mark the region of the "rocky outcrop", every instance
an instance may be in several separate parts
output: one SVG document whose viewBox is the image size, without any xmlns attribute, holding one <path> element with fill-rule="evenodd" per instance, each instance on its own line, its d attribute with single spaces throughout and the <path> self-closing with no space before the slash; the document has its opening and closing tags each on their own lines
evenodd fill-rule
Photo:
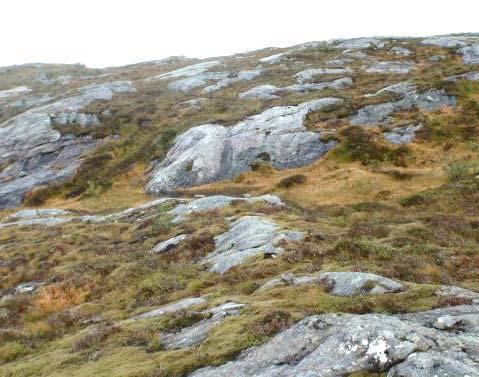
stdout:
<svg viewBox="0 0 479 377">
<path fill-rule="evenodd" d="M 381 95 L 386 93 L 390 93 L 404 96 L 408 94 L 413 93 L 416 91 L 417 87 L 411 83 L 410 83 L 406 81 L 391 85 L 380 90 L 373 94 L 368 94 L 364 96 L 367 97 L 372 97 Z"/>
<path fill-rule="evenodd" d="M 9 221 L 10 220 L 25 219 L 29 219 L 43 217 L 48 217 L 67 216 L 71 214 L 71 212 L 65 210 L 59 209 L 28 209 L 26 210 L 18 211 L 8 216 Z"/>
<path fill-rule="evenodd" d="M 461 80 L 478 81 L 479 81 L 479 72 L 471 72 L 463 74 L 452 76 L 447 78 L 448 81 L 451 81 L 456 82 Z"/>
<path fill-rule="evenodd" d="M 272 206 L 282 206 L 283 204 L 278 196 L 270 195 L 266 195 L 255 197 L 234 197 L 219 195 L 214 195 L 189 201 L 189 202 L 180 204 L 168 212 L 173 216 L 172 223 L 178 223 L 184 220 L 193 213 L 210 211 L 222 208 L 231 204 L 236 201 L 251 202 L 264 202 Z"/>
<path fill-rule="evenodd" d="M 20 204 L 25 193 L 37 186 L 65 179 L 72 176 L 81 162 L 81 156 L 95 147 L 99 143 L 89 138 L 75 138 L 70 135 L 63 135 L 52 127 L 54 118 L 58 115 L 67 112 L 76 118 L 82 108 L 95 101 L 110 101 L 115 93 L 131 92 L 135 90 L 129 81 L 118 81 L 109 83 L 89 85 L 80 89 L 78 94 L 67 98 L 60 99 L 50 104 L 28 110 L 0 125 L 0 165 L 5 166 L 0 173 L 0 209 L 16 206 Z"/>
<path fill-rule="evenodd" d="M 275 64 L 280 62 L 286 57 L 286 53 L 281 53 L 272 55 L 259 59 L 260 63 Z"/>
<path fill-rule="evenodd" d="M 284 251 L 278 244 L 281 240 L 290 241 L 299 241 L 303 239 L 305 235 L 303 232 L 291 231 L 282 231 L 278 225 L 272 221 L 261 217 L 253 216 L 246 216 L 232 223 L 230 228 L 227 232 L 215 237 L 215 250 L 202 259 L 201 263 L 206 264 L 210 266 L 209 270 L 213 272 L 223 273 L 227 271 L 231 268 L 242 263 L 250 257 L 261 255 L 273 255 L 278 254 Z"/>
<path fill-rule="evenodd" d="M 394 316 L 374 314 L 357 315 L 349 314 L 329 314 L 307 317 L 289 329 L 281 333 L 262 346 L 250 348 L 244 352 L 235 360 L 218 367 L 208 367 L 200 369 L 191 374 L 192 377 L 211 377 L 231 375 L 238 377 L 295 377 L 300 376 L 331 377 L 348 375 L 354 373 L 371 373 L 388 372 L 387 377 L 458 376 L 479 376 L 479 339 L 476 329 L 469 318 L 479 316 L 479 305 L 438 309 L 426 312 Z M 467 319 L 469 324 L 455 330 L 451 337 L 451 330 L 437 329 L 431 324 L 446 316 Z"/>
<path fill-rule="evenodd" d="M 174 146 L 167 154 L 164 160 L 157 165 L 152 172 L 145 191 L 154 194 L 173 191 L 179 187 L 188 187 L 230 178 L 250 169 L 250 164 L 259 160 L 264 160 L 279 169 L 298 167 L 308 164 L 316 160 L 335 145 L 335 141 L 323 142 L 319 133 L 307 131 L 303 125 L 307 113 L 335 104 L 341 103 L 341 99 L 331 98 L 325 98 L 293 106 L 274 107 L 254 116 L 250 117 L 228 128 L 217 124 L 207 124 L 191 128 L 176 138 Z"/>
<path fill-rule="evenodd" d="M 206 340 L 211 330 L 229 316 L 238 316 L 241 309 L 246 305 L 233 302 L 228 302 L 226 303 L 205 311 L 201 313 L 208 315 L 212 316 L 191 326 L 184 328 L 179 333 L 160 333 L 160 341 L 163 347 L 167 350 L 196 346 Z"/>
<path fill-rule="evenodd" d="M 394 293 L 406 290 L 403 285 L 385 277 L 369 273 L 357 272 L 324 272 L 314 275 L 296 276 L 292 274 L 285 274 L 278 278 L 271 280 L 260 287 L 257 291 L 262 291 L 273 288 L 283 286 L 318 285 L 323 286 L 329 294 L 339 296 L 347 296 L 351 297 L 368 294 L 375 294 Z"/>
<path fill-rule="evenodd" d="M 215 84 L 205 87 L 201 92 L 206 94 L 209 93 L 214 92 L 223 88 L 231 85 L 237 82 L 244 81 L 250 81 L 257 77 L 261 75 L 263 71 L 260 68 L 255 70 L 245 70 L 241 71 L 235 76 L 222 79 Z"/>
<path fill-rule="evenodd" d="M 370 66 L 364 69 L 368 73 L 391 74 L 406 74 L 410 72 L 414 67 L 414 62 L 408 61 L 380 61 L 382 62 L 377 62 Z"/>
<path fill-rule="evenodd" d="M 464 64 L 472 65 L 479 64 L 479 44 L 473 44 L 473 45 L 461 48 L 459 52 L 463 57 Z"/>
<path fill-rule="evenodd" d="M 197 76 L 205 72 L 211 68 L 216 66 L 221 65 L 221 61 L 215 60 L 213 61 L 208 61 L 195 64 L 180 68 L 173 71 L 168 72 L 160 74 L 148 78 L 145 80 L 150 81 L 168 79 L 173 79 L 183 77 L 192 77 Z"/>
<path fill-rule="evenodd" d="M 376 48 L 383 48 L 385 45 L 385 41 L 377 38 L 356 38 L 352 39 L 341 41 L 333 47 L 340 49 L 365 49 L 373 47 Z"/>
<path fill-rule="evenodd" d="M 414 53 L 410 50 L 406 48 L 397 46 L 392 48 L 391 49 L 391 53 L 392 51 L 395 55 L 408 56 Z"/>
<path fill-rule="evenodd" d="M 182 234 L 162 242 L 158 244 L 151 250 L 151 254 L 156 254 L 169 251 L 170 250 L 174 248 L 182 241 L 187 238 L 187 235 L 183 234 Z"/>
<path fill-rule="evenodd" d="M 16 96 L 20 94 L 24 94 L 32 91 L 32 89 L 31 89 L 26 86 L 19 86 L 11 89 L 5 90 L 0 91 L 0 101 L 7 99 L 10 97 Z"/>
<path fill-rule="evenodd" d="M 396 145 L 405 144 L 409 144 L 415 140 L 416 132 L 422 129 L 423 125 L 420 124 L 416 125 L 410 125 L 399 127 L 393 128 L 391 131 L 385 132 L 383 134 L 384 139 L 389 142 Z"/>
<path fill-rule="evenodd" d="M 174 313 L 191 308 L 191 307 L 201 305 L 207 302 L 204 297 L 192 297 L 190 298 L 186 298 L 163 306 L 159 308 L 139 315 L 131 318 L 130 320 L 139 320 L 143 319 L 159 317 L 165 315 Z"/>
<path fill-rule="evenodd" d="M 466 42 L 465 42 L 458 38 L 449 36 L 440 36 L 442 37 L 438 37 L 428 38 L 421 41 L 421 44 L 426 45 L 435 45 L 433 46 L 448 48 L 461 47 L 466 45 Z"/>
<path fill-rule="evenodd" d="M 443 90 L 430 90 L 420 94 L 415 91 L 406 93 L 401 100 L 373 105 L 367 106 L 359 110 L 360 111 L 349 120 L 352 125 L 368 125 L 386 123 L 390 120 L 391 115 L 398 111 L 414 109 L 415 108 L 428 111 L 436 110 L 448 106 L 455 106 L 456 102 L 455 97 L 447 95 L 447 93 Z"/>
<path fill-rule="evenodd" d="M 318 275 L 319 284 L 325 286 L 329 294 L 340 296 L 355 296 L 367 294 L 378 294 L 399 292 L 405 289 L 403 285 L 394 281 L 394 280 L 370 273 L 356 272 L 326 272 Z"/>
<path fill-rule="evenodd" d="M 281 94 L 291 92 L 301 93 L 310 91 L 330 89 L 337 90 L 345 89 L 353 84 L 353 80 L 349 77 L 345 77 L 331 81 L 321 82 L 316 83 L 304 82 L 280 88 L 269 84 L 257 86 L 245 92 L 239 94 L 239 97 L 243 99 L 262 99 L 267 100 L 279 98 Z"/>
<path fill-rule="evenodd" d="M 299 72 L 293 76 L 299 84 L 306 83 L 311 83 L 315 77 L 327 75 L 340 75 L 349 74 L 353 72 L 350 68 L 317 68 L 315 69 L 309 69 Z"/>
<path fill-rule="evenodd" d="M 246 99 L 264 99 L 266 100 L 278 98 L 280 97 L 275 93 L 278 93 L 282 90 L 274 85 L 266 84 L 264 85 L 260 85 L 239 94 L 239 98 Z"/>
</svg>

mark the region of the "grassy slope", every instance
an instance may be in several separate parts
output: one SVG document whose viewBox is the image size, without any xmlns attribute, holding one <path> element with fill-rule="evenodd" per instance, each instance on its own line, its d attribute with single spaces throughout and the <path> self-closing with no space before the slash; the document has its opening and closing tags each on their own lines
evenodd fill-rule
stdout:
<svg viewBox="0 0 479 377">
<path fill-rule="evenodd" d="M 317 114 L 310 117 L 309 128 L 328 130 L 341 141 L 340 147 L 312 166 L 278 172 L 266 166 L 232 180 L 181 191 L 188 195 L 198 193 L 278 193 L 288 204 L 288 209 L 273 211 L 260 204 L 234 205 L 175 226 L 161 212 L 149 221 L 95 225 L 72 223 L 52 228 L 12 228 L 0 230 L 1 252 L 9 263 L 1 266 L 0 288 L 7 288 L 24 281 L 41 280 L 50 283 L 35 296 L 20 296 L 1 307 L 0 355 L 2 376 L 180 376 L 201 366 L 222 363 L 249 346 L 258 344 L 307 314 L 331 312 L 396 312 L 420 310 L 446 304 L 432 294 L 438 284 L 455 284 L 478 290 L 479 183 L 470 177 L 476 170 L 477 115 L 478 85 L 462 83 L 448 88 L 459 97 L 459 109 L 426 114 L 412 112 L 398 115 L 397 121 L 421 120 L 427 127 L 401 161 L 367 158 L 378 151 L 394 156 L 395 149 L 385 144 L 375 128 L 357 136 L 353 152 L 343 113 Z M 344 96 L 349 113 L 371 101 L 361 96 L 398 81 L 394 76 L 355 74 L 356 86 L 349 91 L 292 95 L 271 102 L 237 101 L 237 94 L 255 83 L 239 83 L 210 96 L 212 100 L 200 113 L 178 112 L 173 105 L 192 96 L 167 93 L 161 83 L 139 88 L 139 96 L 133 101 L 121 95 L 111 104 L 116 113 L 105 129 L 121 135 L 120 141 L 109 142 L 92 156 L 90 164 L 74 180 L 32 195 L 42 206 L 66 208 L 81 212 L 108 212 L 147 201 L 142 192 L 146 167 L 151 157 L 164 155 L 174 134 L 196 124 L 218 121 L 230 123 L 274 105 L 293 104 L 328 95 Z M 252 261 L 221 276 L 209 273 L 192 262 L 213 250 L 213 237 L 226 229 L 224 217 L 262 212 L 287 228 L 307 230 L 312 235 L 304 243 L 284 245 L 288 252 L 276 259 Z M 133 323 L 123 319 L 180 298 L 208 294 L 208 307 L 230 299 L 249 304 L 240 317 L 230 318 L 214 330 L 206 342 L 192 349 L 162 351 L 158 331 L 178 329 L 199 319 L 191 312 Z M 405 282 L 410 288 L 406 293 L 360 298 L 341 298 L 330 296 L 318 287 L 283 287 L 255 294 L 256 287 L 283 272 L 308 273 L 324 270 L 350 270 L 375 272 Z M 446 50 L 411 45 L 417 52 L 413 58 L 425 66 L 409 78 L 425 88 L 444 85 L 442 78 L 467 70 L 454 55 L 447 53 L 448 59 L 431 67 L 424 64 L 428 56 Z M 190 240 L 166 255 L 152 256 L 147 252 L 160 241 L 185 232 L 193 234 Z M 289 85 L 291 74 L 305 67 L 291 67 L 287 74 L 277 67 L 256 82 Z M 338 54 L 327 49 L 319 53 L 307 50 L 297 57 L 305 63 L 318 65 Z M 94 315 L 101 315 L 107 323 L 93 336 L 88 335 L 88 324 L 83 322 Z M 120 78 L 138 77 L 161 69 L 139 67 L 124 74 L 114 72 Z M 242 69 L 271 52 L 263 51 L 236 64 Z M 302 174 L 307 178 L 285 188 L 284 178 Z M 153 125 L 143 129 L 138 121 L 148 116 Z M 379 50 L 367 52 L 380 58 L 392 59 Z"/>
</svg>

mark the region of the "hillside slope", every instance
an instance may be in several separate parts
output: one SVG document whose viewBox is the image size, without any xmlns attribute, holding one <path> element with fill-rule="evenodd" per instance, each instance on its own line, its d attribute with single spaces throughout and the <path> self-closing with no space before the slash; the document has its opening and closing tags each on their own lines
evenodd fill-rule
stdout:
<svg viewBox="0 0 479 377">
<path fill-rule="evenodd" d="M 285 376 L 479 376 L 479 179 L 479 37 L 470 34 L 420 38 L 366 38 L 308 43 L 284 49 L 275 48 L 203 60 L 176 57 L 122 67 L 90 69 L 80 65 L 33 64 L 0 68 L 0 376 Z"/>
</svg>

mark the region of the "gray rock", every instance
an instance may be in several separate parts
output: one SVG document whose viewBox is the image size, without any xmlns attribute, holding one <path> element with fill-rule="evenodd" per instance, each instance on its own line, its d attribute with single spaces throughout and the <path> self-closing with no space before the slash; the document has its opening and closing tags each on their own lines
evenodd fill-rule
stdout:
<svg viewBox="0 0 479 377">
<path fill-rule="evenodd" d="M 27 209 L 29 210 L 24 210 L 16 212 L 8 216 L 8 219 L 29 219 L 43 217 L 49 217 L 66 216 L 71 215 L 71 212 L 65 210 L 59 209 Z"/>
<path fill-rule="evenodd" d="M 403 285 L 392 280 L 375 274 L 358 272 L 326 272 L 318 275 L 318 280 L 320 285 L 324 285 L 327 289 L 329 294 L 340 296 L 355 296 L 367 294 L 378 294 L 399 292 L 405 289 Z"/>
<path fill-rule="evenodd" d="M 25 193 L 37 186 L 49 183 L 53 181 L 60 181 L 72 176 L 80 164 L 82 155 L 93 149 L 99 142 L 87 137 L 77 139 L 67 135 L 63 136 L 52 127 L 52 118 L 63 112 L 77 112 L 94 101 L 110 101 L 115 93 L 133 92 L 135 90 L 129 81 L 118 81 L 107 83 L 90 85 L 80 88 L 77 95 L 61 99 L 49 104 L 28 110 L 14 117 L 0 125 L 0 165 L 5 165 L 0 174 L 0 181 L 5 181 L 0 187 L 0 208 L 7 208 L 16 206 L 20 204 Z"/>
<path fill-rule="evenodd" d="M 272 55 L 259 59 L 259 60 L 261 63 L 274 64 L 281 62 L 286 56 L 285 55 L 287 54 L 283 53 L 281 53 Z"/>
<path fill-rule="evenodd" d="M 205 87 L 202 91 L 202 93 L 210 93 L 231 85 L 237 82 L 242 81 L 250 81 L 262 74 L 262 69 L 257 69 L 255 70 L 244 70 L 239 72 L 236 76 L 232 77 L 228 77 L 221 80 L 216 83 L 216 84 Z"/>
<path fill-rule="evenodd" d="M 212 196 L 199 198 L 189 202 L 180 204 L 168 212 L 174 217 L 172 221 L 174 223 L 180 222 L 186 219 L 189 215 L 193 213 L 210 211 L 222 208 L 229 205 L 234 201 L 257 202 L 262 201 L 272 206 L 282 206 L 283 204 L 278 196 L 270 195 L 266 195 L 255 197 L 242 198 L 219 195 Z"/>
<path fill-rule="evenodd" d="M 416 132 L 422 129 L 424 125 L 418 124 L 420 125 L 411 125 L 400 127 L 394 128 L 389 132 L 383 133 L 384 139 L 393 144 L 398 144 L 396 145 L 412 143 L 415 139 Z"/>
<path fill-rule="evenodd" d="M 56 226 L 61 225 L 70 222 L 74 219 L 68 218 L 47 217 L 45 218 L 37 218 L 22 220 L 14 222 L 0 223 L 0 229 L 9 227 L 14 226 L 24 227 L 25 226 Z"/>
<path fill-rule="evenodd" d="M 168 86 L 169 90 L 176 91 L 188 92 L 196 88 L 207 85 L 208 81 L 219 80 L 226 80 L 229 74 L 228 72 L 206 72 L 190 77 L 186 77 L 186 78 L 171 82 Z"/>
<path fill-rule="evenodd" d="M 453 358 L 446 357 L 442 353 L 430 351 L 432 352 L 420 352 L 412 354 L 402 363 L 390 369 L 387 377 L 464 377 L 475 377 L 479 376 L 479 372 L 477 367 L 471 366 Z"/>
<path fill-rule="evenodd" d="M 100 121 L 97 115 L 95 114 L 82 113 L 71 111 L 73 112 L 61 112 L 50 118 L 53 125 L 60 125 L 64 126 L 65 125 L 78 124 L 82 126 L 100 126 Z"/>
<path fill-rule="evenodd" d="M 353 61 L 353 59 L 350 59 L 344 58 L 342 59 L 336 59 L 330 60 L 325 62 L 325 65 L 332 66 L 344 66 L 344 65 Z"/>
<path fill-rule="evenodd" d="M 470 300 L 475 304 L 479 304 L 479 293 L 471 291 L 467 289 L 461 287 L 451 286 L 441 286 L 435 293 L 437 296 L 449 298 L 456 298 Z"/>
<path fill-rule="evenodd" d="M 309 69 L 299 72 L 293 76 L 300 84 L 304 83 L 308 83 L 312 82 L 315 77 L 327 75 L 339 75 L 348 74 L 354 72 L 349 68 L 318 68 L 314 69 Z"/>
<path fill-rule="evenodd" d="M 169 251 L 170 250 L 174 248 L 182 241 L 187 238 L 187 235 L 183 234 L 182 234 L 162 242 L 156 245 L 151 251 L 152 254 L 156 254 Z"/>
<path fill-rule="evenodd" d="M 165 305 L 159 308 L 139 315 L 131 318 L 131 320 L 137 320 L 149 318 L 159 317 L 167 314 L 171 314 L 177 312 L 188 309 L 194 306 L 201 305 L 206 303 L 206 299 L 203 297 L 192 297 L 177 301 L 167 305 Z"/>
<path fill-rule="evenodd" d="M 448 81 L 451 81 L 456 82 L 460 80 L 479 81 L 479 72 L 470 72 L 464 74 L 452 76 L 447 78 Z"/>
<path fill-rule="evenodd" d="M 476 44 L 469 46 L 459 49 L 459 53 L 462 54 L 464 64 L 472 65 L 475 64 L 479 64 L 479 44 Z"/>
<path fill-rule="evenodd" d="M 30 294 L 37 290 L 39 288 L 44 285 L 44 283 L 35 281 L 31 281 L 33 282 L 28 282 L 17 285 L 14 289 L 14 293 L 17 294 Z"/>
<path fill-rule="evenodd" d="M 384 47 L 385 42 L 379 39 L 375 38 L 356 38 L 342 41 L 334 46 L 335 48 L 340 49 L 364 49 L 373 47 L 380 48 Z"/>
<path fill-rule="evenodd" d="M 391 53 L 392 52 L 396 55 L 408 56 L 410 55 L 414 53 L 410 50 L 406 48 L 397 46 L 391 49 Z"/>
<path fill-rule="evenodd" d="M 421 43 L 421 44 L 426 45 L 433 45 L 439 47 L 449 48 L 460 47 L 464 46 L 467 44 L 465 42 L 455 37 L 445 36 L 441 36 L 443 37 L 436 37 L 424 39 Z"/>
<path fill-rule="evenodd" d="M 384 61 L 380 62 L 377 62 L 370 66 L 364 70 L 369 73 L 392 74 L 406 74 L 410 72 L 414 67 L 414 62 L 410 61 Z"/>
<path fill-rule="evenodd" d="M 265 100 L 279 98 L 277 94 L 281 89 L 273 85 L 266 84 L 264 85 L 257 86 L 245 92 L 239 94 L 239 97 L 243 99 L 267 99 Z"/>
<path fill-rule="evenodd" d="M 188 187 L 230 178 L 250 169 L 250 164 L 256 161 L 267 159 L 270 164 L 279 169 L 292 168 L 306 165 L 316 160 L 335 145 L 335 141 L 322 142 L 320 133 L 307 131 L 303 124 L 308 113 L 335 104 L 340 104 L 342 100 L 335 98 L 324 98 L 293 106 L 273 107 L 257 115 L 249 117 L 233 126 L 227 127 L 215 124 L 209 124 L 193 127 L 176 138 L 174 146 L 167 154 L 164 160 L 155 167 L 150 176 L 146 191 L 153 194 L 172 191 L 179 187 Z"/>
<path fill-rule="evenodd" d="M 350 77 L 346 77 L 335 80 L 331 82 L 307 83 L 296 84 L 280 89 L 281 91 L 292 92 L 304 92 L 316 90 L 322 90 L 329 89 L 340 90 L 353 85 L 353 81 Z"/>
<path fill-rule="evenodd" d="M 183 109 L 184 108 L 191 110 L 199 110 L 202 106 L 210 101 L 208 98 L 195 98 L 193 99 L 181 102 L 176 105 L 176 107 Z"/>
<path fill-rule="evenodd" d="M 434 313 L 427 312 L 411 314 L 407 317 L 372 314 L 361 315 L 341 314 L 329 314 L 307 317 L 289 329 L 277 335 L 264 345 L 248 349 L 236 359 L 218 367 L 204 367 L 192 373 L 190 377 L 211 377 L 231 375 L 239 377 L 337 377 L 362 372 L 376 373 L 389 371 L 388 377 L 461 376 L 479 376 L 479 337 L 466 331 L 452 336 L 449 332 L 425 325 L 415 318 L 442 315 L 449 310 L 439 310 Z M 479 315 L 479 306 L 472 306 L 467 309 L 468 314 Z"/>
<path fill-rule="evenodd" d="M 233 267 L 242 263 L 250 257 L 267 254 L 279 254 L 284 250 L 276 245 L 282 240 L 298 240 L 304 238 L 304 233 L 287 231 L 281 231 L 277 224 L 264 218 L 253 216 L 246 216 L 234 222 L 228 231 L 220 235 L 215 237 L 215 251 L 209 254 L 201 260 L 201 263 L 210 265 L 209 270 L 213 272 L 224 273 Z"/>
<path fill-rule="evenodd" d="M 168 333 L 160 334 L 160 340 L 164 348 L 168 350 L 195 346 L 206 340 L 212 328 L 213 328 L 222 322 L 228 316 L 238 316 L 241 308 L 245 306 L 244 304 L 240 304 L 233 302 L 229 302 L 203 312 L 212 314 L 212 317 L 201 321 L 191 326 L 187 327 L 176 333 Z"/>
<path fill-rule="evenodd" d="M 150 77 L 144 80 L 150 81 L 168 79 L 172 79 L 182 77 L 192 77 L 197 76 L 205 72 L 211 68 L 217 66 L 221 64 L 221 62 L 217 60 L 211 61 L 203 62 L 191 65 L 172 71 L 160 74 Z"/>
<path fill-rule="evenodd" d="M 330 294 L 338 296 L 355 296 L 369 294 L 379 294 L 400 292 L 405 289 L 403 285 L 392 280 L 375 274 L 358 272 L 326 272 L 313 275 L 296 276 L 292 274 L 285 274 L 262 285 L 257 291 L 262 291 L 276 287 L 284 286 L 317 285 L 325 286 Z"/>
<path fill-rule="evenodd" d="M 447 58 L 443 55 L 434 55 L 428 58 L 428 62 L 434 63 L 442 61 L 443 61 Z"/>
<path fill-rule="evenodd" d="M 408 93 L 399 101 L 385 103 L 367 106 L 359 110 L 357 114 L 352 117 L 350 121 L 351 125 L 368 125 L 385 123 L 389 121 L 391 116 L 394 112 L 416 108 L 428 111 L 436 110 L 448 106 L 456 106 L 456 101 L 455 97 L 447 95 L 444 90 L 431 90 L 420 94 L 414 92 Z"/>
<path fill-rule="evenodd" d="M 0 91 L 0 101 L 8 98 L 14 96 L 18 96 L 16 95 L 27 93 L 32 91 L 32 89 L 31 89 L 26 86 L 19 86 L 11 89 L 5 90 Z"/>
<path fill-rule="evenodd" d="M 372 97 L 380 95 L 386 93 L 390 93 L 394 94 L 403 95 L 404 96 L 408 94 L 413 93 L 416 91 L 417 87 L 411 83 L 406 81 L 391 85 L 380 90 L 373 94 L 368 94 L 364 96 L 368 97 Z"/>
</svg>

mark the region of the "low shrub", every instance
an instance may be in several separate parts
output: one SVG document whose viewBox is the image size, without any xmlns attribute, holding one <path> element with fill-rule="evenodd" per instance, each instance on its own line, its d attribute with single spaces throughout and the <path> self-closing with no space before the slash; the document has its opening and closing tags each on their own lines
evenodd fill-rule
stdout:
<svg viewBox="0 0 479 377">
<path fill-rule="evenodd" d="M 292 175 L 285 178 L 280 181 L 277 185 L 277 187 L 282 188 L 290 188 L 295 186 L 304 184 L 307 182 L 307 178 L 305 175 L 301 174 L 295 174 L 297 175 Z"/>
</svg>

